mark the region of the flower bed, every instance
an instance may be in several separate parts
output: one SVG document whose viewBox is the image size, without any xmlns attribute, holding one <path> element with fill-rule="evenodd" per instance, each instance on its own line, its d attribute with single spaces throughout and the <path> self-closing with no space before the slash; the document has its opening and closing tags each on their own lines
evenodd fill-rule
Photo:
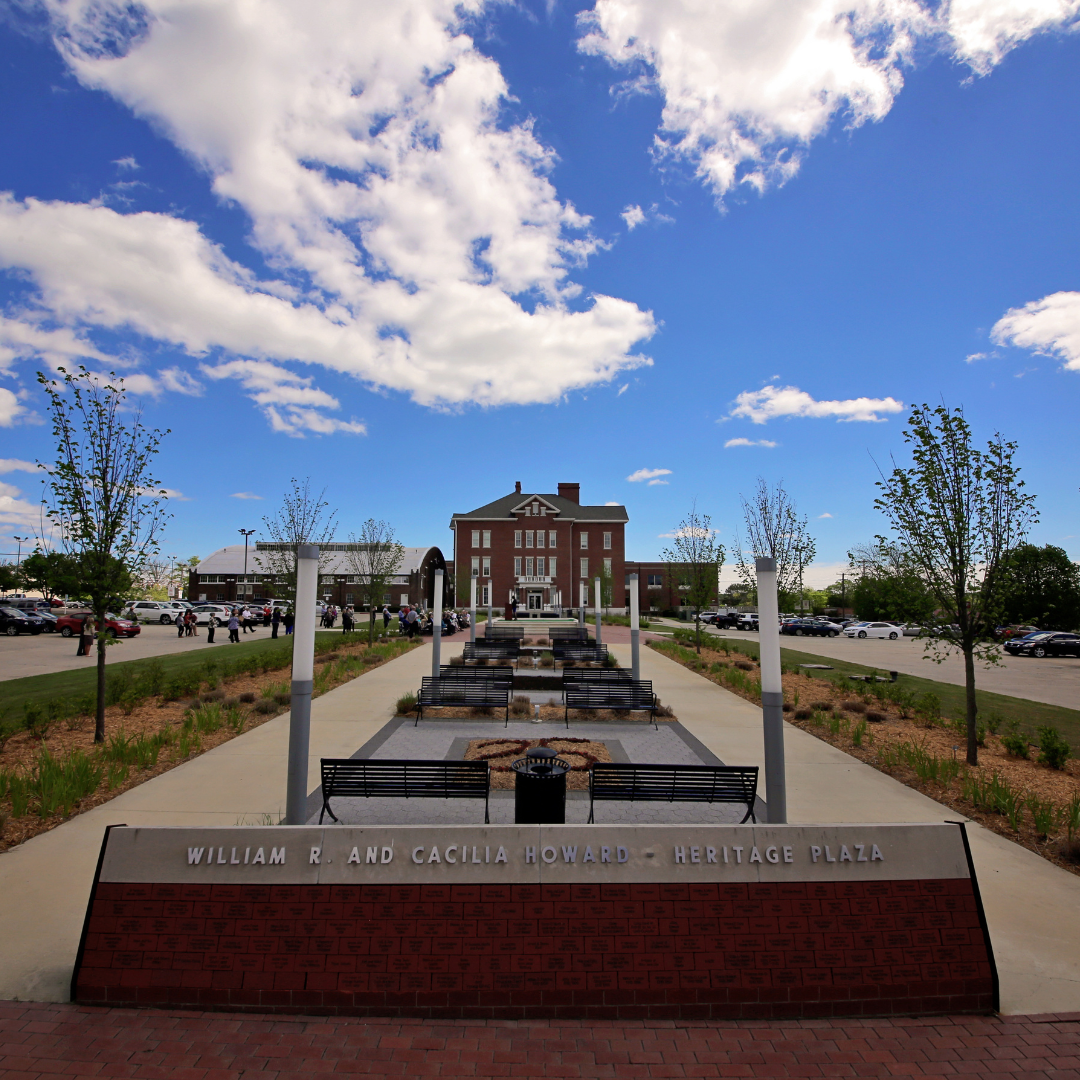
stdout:
<svg viewBox="0 0 1080 1080">
<path fill-rule="evenodd" d="M 514 789 L 515 783 L 511 762 L 525 756 L 527 750 L 539 746 L 546 747 L 556 751 L 560 758 L 570 764 L 571 770 L 567 778 L 567 788 L 571 790 L 588 790 L 588 770 L 594 762 L 611 762 L 611 756 L 604 743 L 582 738 L 557 737 L 544 739 L 482 739 L 470 741 L 464 755 L 465 760 L 488 760 L 491 770 L 491 785 L 493 789 Z"/>
</svg>

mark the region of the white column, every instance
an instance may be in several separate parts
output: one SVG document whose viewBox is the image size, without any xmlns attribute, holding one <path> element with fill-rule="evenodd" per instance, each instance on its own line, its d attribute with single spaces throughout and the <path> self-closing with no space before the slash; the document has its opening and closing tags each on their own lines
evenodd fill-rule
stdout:
<svg viewBox="0 0 1080 1080">
<path fill-rule="evenodd" d="M 475 630 L 477 611 L 477 587 L 478 579 L 474 576 L 470 578 L 471 585 L 470 594 L 470 642 L 475 644 Z"/>
<path fill-rule="evenodd" d="M 432 617 L 433 646 L 432 661 L 432 678 L 439 678 L 441 659 L 441 634 L 443 603 L 443 593 L 444 571 L 437 568 L 434 572 L 434 595 Z"/>
<path fill-rule="evenodd" d="M 286 804 L 286 825 L 302 825 L 306 823 L 311 701 L 313 692 L 314 646 L 319 559 L 319 546 L 302 544 L 297 547 L 297 573 L 291 683 L 291 697 Z"/>
<path fill-rule="evenodd" d="M 631 574 L 629 578 L 630 584 L 630 617 L 632 668 L 632 678 L 637 681 L 640 677 L 640 634 L 639 593 L 638 589 L 639 579 L 638 574 Z"/>
<path fill-rule="evenodd" d="M 779 631 L 776 562 L 771 558 L 756 558 L 756 566 L 759 624 L 759 654 L 761 678 L 766 796 L 769 824 L 786 823 L 786 780 L 783 720 L 783 699 Z"/>
<path fill-rule="evenodd" d="M 597 576 L 594 580 L 595 606 L 595 623 L 596 621 L 595 635 L 596 645 L 602 644 L 601 635 L 601 578 Z"/>
</svg>

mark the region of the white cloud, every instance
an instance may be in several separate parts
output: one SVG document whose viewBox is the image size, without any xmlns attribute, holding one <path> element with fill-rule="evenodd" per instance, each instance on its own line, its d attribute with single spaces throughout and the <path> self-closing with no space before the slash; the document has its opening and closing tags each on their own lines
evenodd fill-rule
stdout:
<svg viewBox="0 0 1080 1080">
<path fill-rule="evenodd" d="M 833 514 L 826 512 L 818 515 L 818 519 L 829 519 L 833 518 Z"/>
<path fill-rule="evenodd" d="M 626 224 L 628 230 L 631 231 L 645 221 L 645 213 L 639 205 L 628 205 L 621 214 Z"/>
<path fill-rule="evenodd" d="M 638 470 L 626 477 L 627 482 L 639 482 L 665 476 L 671 475 L 673 470 L 665 469 L 653 469 L 643 468 Z"/>
<path fill-rule="evenodd" d="M 154 494 L 161 494 L 166 498 L 176 501 L 191 501 L 189 497 L 185 496 L 182 492 L 176 489 L 166 488 L 155 489 Z"/>
<path fill-rule="evenodd" d="M 1077 0 L 947 0 L 939 5 L 929 0 L 712 0 L 596 0 L 593 10 L 579 16 L 583 33 L 578 47 L 627 71 L 629 89 L 658 89 L 663 101 L 661 128 L 655 140 L 656 155 L 685 159 L 720 198 L 740 182 L 760 189 L 794 176 L 810 143 L 840 114 L 851 128 L 882 119 L 891 108 L 915 48 L 938 47 L 980 74 L 988 72 L 1010 49 L 1041 30 L 1073 26 L 1080 7 Z"/>
<path fill-rule="evenodd" d="M 986 358 L 987 354 L 982 352 L 967 355 L 964 362 L 969 364 Z"/>
<path fill-rule="evenodd" d="M 20 402 L 16 394 L 5 388 L 0 388 L 0 427 L 12 427 L 16 422 L 26 411 Z"/>
<path fill-rule="evenodd" d="M 1080 371 L 1080 292 L 1063 292 L 1052 294 L 1019 308 L 1011 309 L 994 325 L 991 336 L 995 343 L 1005 345 L 1009 344 L 1061 359 L 1067 370 Z"/>
<path fill-rule="evenodd" d="M 242 500 L 262 500 L 263 497 L 251 492 L 238 492 L 232 494 L 230 497 Z"/>
<path fill-rule="evenodd" d="M 16 362 L 38 357 L 50 366 L 56 366 L 75 359 L 81 360 L 90 359 L 107 361 L 111 358 L 100 351 L 84 336 L 68 328 L 51 329 L 42 327 L 32 315 L 17 319 L 0 316 L 0 370 L 10 371 Z M 4 204 L 0 203 L 0 213 Z"/>
<path fill-rule="evenodd" d="M 769 448 L 774 448 L 778 445 L 777 442 L 763 439 L 759 440 L 751 440 L 743 437 L 728 439 L 724 444 L 724 448 L 759 446 Z"/>
<path fill-rule="evenodd" d="M 668 485 L 670 481 L 659 479 L 653 479 L 648 481 L 648 486 Z"/>
<path fill-rule="evenodd" d="M 602 246 L 589 232 L 589 219 L 559 198 L 547 175 L 555 159 L 526 123 L 508 125 L 499 119 L 507 89 L 497 63 L 478 51 L 458 20 L 481 10 L 485 0 L 332 0 L 314 7 L 264 0 L 256 16 L 242 4 L 193 0 L 146 0 L 135 19 L 126 0 L 46 0 L 62 55 L 84 85 L 105 91 L 157 126 L 208 173 L 216 196 L 239 207 L 252 220 L 251 240 L 279 280 L 258 280 L 202 234 L 195 222 L 156 213 L 119 214 L 101 205 L 5 201 L 0 208 L 0 263 L 25 273 L 39 291 L 34 299 L 69 327 L 98 326 L 135 332 L 200 357 L 219 349 L 229 358 L 318 365 L 434 407 L 549 402 L 652 361 L 632 351 L 655 331 L 654 316 L 628 301 L 598 294 L 584 299 L 570 272 Z M 322 406 L 265 410 L 279 430 L 359 430 L 326 415 Z"/>
<path fill-rule="evenodd" d="M 796 387 L 766 386 L 757 391 L 746 391 L 738 395 L 731 417 L 751 419 L 755 424 L 763 424 L 771 419 L 787 416 L 818 417 L 836 417 L 842 421 L 881 421 L 880 412 L 894 413 L 903 411 L 903 403 L 891 397 L 879 399 L 862 397 L 853 399 L 817 401 L 809 394 Z"/>
<path fill-rule="evenodd" d="M 677 529 L 671 532 L 658 534 L 658 538 L 663 539 L 674 539 L 693 536 L 704 539 L 714 536 L 719 535 L 720 529 L 711 529 L 693 528 L 691 529 Z"/>
<path fill-rule="evenodd" d="M 36 463 L 19 459 L 11 458 L 5 459 L 0 457 L 0 474 L 3 474 L 16 471 L 22 471 L 35 473 L 39 472 L 39 468 Z"/>
<path fill-rule="evenodd" d="M 8 483 L 0 482 L 0 527 L 15 528 L 33 530 L 41 525 L 41 506 L 26 501 L 20 497 L 23 493 L 20 489 Z"/>
<path fill-rule="evenodd" d="M 606 506 L 615 506 L 622 505 L 616 501 L 609 501 L 604 504 Z"/>
<path fill-rule="evenodd" d="M 201 396 L 203 389 L 202 385 L 188 372 L 178 367 L 174 367 L 160 370 L 159 375 L 161 384 L 165 389 L 189 396 Z"/>
<path fill-rule="evenodd" d="M 629 382 L 620 387 L 618 391 L 616 397 L 620 396 L 624 393 L 629 389 Z"/>
<path fill-rule="evenodd" d="M 113 161 L 114 165 L 121 169 L 128 170 L 136 170 L 141 168 L 134 157 L 129 155 Z"/>
</svg>

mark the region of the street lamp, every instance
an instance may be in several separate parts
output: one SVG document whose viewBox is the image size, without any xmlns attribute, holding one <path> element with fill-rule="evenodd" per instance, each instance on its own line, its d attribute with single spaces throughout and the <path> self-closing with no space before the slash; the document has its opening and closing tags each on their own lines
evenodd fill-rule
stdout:
<svg viewBox="0 0 1080 1080">
<path fill-rule="evenodd" d="M 21 543 L 29 541 L 30 537 L 21 537 L 13 535 L 13 539 L 17 541 L 18 546 L 17 563 L 17 569 L 21 562 Z"/>
<path fill-rule="evenodd" d="M 252 529 L 248 530 L 242 528 L 237 531 L 244 536 L 245 549 L 243 577 L 244 583 L 244 597 L 248 595 L 246 576 L 247 578 L 248 554 L 248 547 L 249 537 L 254 534 L 256 530 Z"/>
</svg>

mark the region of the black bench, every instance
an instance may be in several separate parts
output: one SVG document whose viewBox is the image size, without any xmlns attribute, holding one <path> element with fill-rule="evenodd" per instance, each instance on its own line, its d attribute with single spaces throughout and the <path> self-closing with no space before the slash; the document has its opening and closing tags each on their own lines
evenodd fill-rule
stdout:
<svg viewBox="0 0 1080 1080">
<path fill-rule="evenodd" d="M 485 679 L 481 677 L 472 679 L 460 678 L 447 679 L 424 677 L 418 694 L 416 726 L 420 718 L 424 707 L 502 707 L 505 711 L 505 727 L 508 722 L 508 713 L 512 685 L 502 681 Z"/>
<path fill-rule="evenodd" d="M 652 690 L 652 680 L 621 679 L 611 683 L 586 682 L 564 685 L 564 697 L 565 701 L 564 720 L 568 728 L 568 713 L 570 709 L 607 709 L 623 711 L 648 711 L 656 728 L 656 697 Z"/>
<path fill-rule="evenodd" d="M 515 640 L 519 642 L 525 637 L 525 628 L 522 626 L 495 626 L 488 623 L 485 627 L 485 632 L 484 636 L 486 640 Z"/>
<path fill-rule="evenodd" d="M 505 682 L 513 686 L 514 668 L 509 665 L 489 665 L 481 667 L 460 665 L 445 665 L 440 667 L 440 679 L 486 679 Z"/>
<path fill-rule="evenodd" d="M 552 644 L 571 643 L 577 642 L 584 643 L 589 641 L 588 631 L 584 627 L 577 626 L 573 627 L 551 627 L 547 633 Z"/>
<path fill-rule="evenodd" d="M 624 668 L 601 668 L 597 669 L 577 668 L 565 668 L 561 671 L 563 692 L 571 685 L 589 684 L 602 685 L 625 682 L 632 679 L 632 670 Z"/>
<path fill-rule="evenodd" d="M 517 660 L 520 656 L 520 647 L 517 642 L 493 640 L 491 641 L 478 641 L 474 643 L 468 643 L 464 644 L 463 660 Z"/>
<path fill-rule="evenodd" d="M 554 661 L 588 662 L 605 663 L 608 656 L 608 651 L 605 645 L 573 643 L 553 644 L 552 652 Z"/>
<path fill-rule="evenodd" d="M 325 812 L 338 821 L 330 806 L 331 797 L 475 798 L 485 800 L 485 824 L 489 823 L 488 802 L 490 787 L 490 770 L 487 761 L 448 761 L 357 759 L 321 759 L 323 807 L 318 821 L 321 825 Z"/>
<path fill-rule="evenodd" d="M 729 766 L 602 763 L 593 763 L 590 772 L 590 812 L 588 823 L 594 823 L 594 801 L 632 801 L 671 802 L 675 801 L 742 804 L 746 806 L 746 814 L 740 824 L 750 819 L 757 823 L 754 811 L 758 773 L 758 766 Z"/>
</svg>

